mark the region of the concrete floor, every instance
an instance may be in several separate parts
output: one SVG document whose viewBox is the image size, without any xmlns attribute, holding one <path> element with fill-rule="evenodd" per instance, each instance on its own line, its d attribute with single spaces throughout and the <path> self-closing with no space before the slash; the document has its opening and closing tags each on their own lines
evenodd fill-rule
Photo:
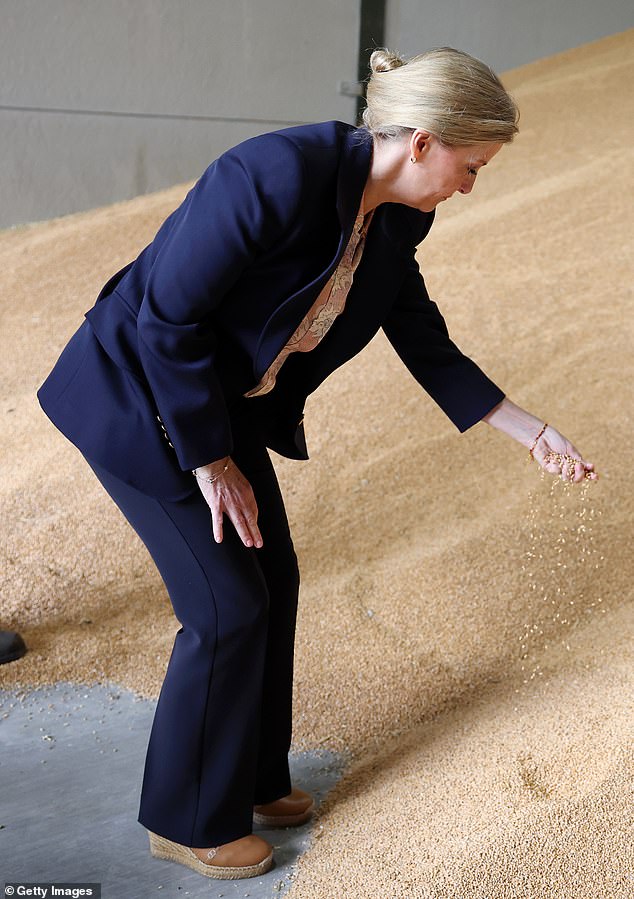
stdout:
<svg viewBox="0 0 634 899">
<path fill-rule="evenodd" d="M 291 884 L 296 860 L 309 844 L 313 825 L 272 831 L 256 830 L 275 847 L 276 866 L 262 878 L 223 882 L 205 878 L 180 865 L 150 857 L 146 832 L 136 819 L 144 758 L 155 704 L 114 686 L 82 687 L 65 683 L 20 694 L 0 690 L 0 886 L 15 881 L 82 883 L 102 883 L 102 899 L 144 899 L 148 897 L 206 897 L 210 899 L 245 897 L 264 899 L 283 896 Z M 341 774 L 342 760 L 327 752 L 294 754 L 291 763 L 294 782 L 311 791 L 319 803 Z"/>
</svg>

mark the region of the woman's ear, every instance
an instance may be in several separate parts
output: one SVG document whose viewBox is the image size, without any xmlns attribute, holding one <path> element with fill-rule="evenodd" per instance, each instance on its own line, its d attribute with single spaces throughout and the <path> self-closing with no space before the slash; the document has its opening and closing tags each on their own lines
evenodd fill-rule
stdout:
<svg viewBox="0 0 634 899">
<path fill-rule="evenodd" d="M 430 132 L 423 129 L 415 129 L 411 135 L 409 142 L 410 161 L 417 162 L 420 157 L 425 155 L 428 151 L 430 141 L 433 137 Z"/>
</svg>

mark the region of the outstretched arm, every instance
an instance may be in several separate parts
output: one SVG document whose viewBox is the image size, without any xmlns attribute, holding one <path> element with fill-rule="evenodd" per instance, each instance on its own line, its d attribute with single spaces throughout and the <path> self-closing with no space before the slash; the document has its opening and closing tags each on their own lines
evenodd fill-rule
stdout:
<svg viewBox="0 0 634 899">
<path fill-rule="evenodd" d="M 430 299 L 412 249 L 411 254 L 397 298 L 383 324 L 383 329 L 388 339 L 413 376 L 462 433 L 478 422 L 504 398 L 504 392 L 491 381 L 472 359 L 462 353 L 450 338 L 444 319 L 435 302 Z"/>
<path fill-rule="evenodd" d="M 597 479 L 593 464 L 584 460 L 578 450 L 557 430 L 515 404 L 450 340 L 444 320 L 435 303 L 429 299 L 416 259 L 412 257 L 400 293 L 384 325 L 386 335 L 413 375 L 462 432 L 481 419 L 525 446 L 543 469 L 575 483 Z"/>
</svg>

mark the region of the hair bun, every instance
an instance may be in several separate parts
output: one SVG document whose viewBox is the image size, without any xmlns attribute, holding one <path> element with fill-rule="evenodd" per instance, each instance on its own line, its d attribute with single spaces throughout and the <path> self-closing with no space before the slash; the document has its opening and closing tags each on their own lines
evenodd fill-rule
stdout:
<svg viewBox="0 0 634 899">
<path fill-rule="evenodd" d="M 404 65 L 404 60 L 398 55 L 386 49 L 382 48 L 374 51 L 370 57 L 370 68 L 373 74 L 388 72 Z"/>
</svg>

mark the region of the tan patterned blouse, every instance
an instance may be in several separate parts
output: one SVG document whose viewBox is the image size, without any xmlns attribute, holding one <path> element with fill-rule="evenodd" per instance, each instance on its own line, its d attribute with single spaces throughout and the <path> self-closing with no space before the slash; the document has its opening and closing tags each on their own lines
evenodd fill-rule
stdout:
<svg viewBox="0 0 634 899">
<path fill-rule="evenodd" d="M 326 334 L 336 319 L 344 310 L 347 296 L 353 281 L 354 272 L 360 261 L 365 243 L 365 238 L 373 215 L 374 209 L 364 216 L 362 203 L 357 215 L 351 236 L 339 264 L 303 320 L 266 372 L 257 386 L 245 393 L 245 397 L 252 397 L 268 393 L 275 386 L 277 374 L 287 357 L 294 352 L 307 352 L 315 348 Z"/>
</svg>

